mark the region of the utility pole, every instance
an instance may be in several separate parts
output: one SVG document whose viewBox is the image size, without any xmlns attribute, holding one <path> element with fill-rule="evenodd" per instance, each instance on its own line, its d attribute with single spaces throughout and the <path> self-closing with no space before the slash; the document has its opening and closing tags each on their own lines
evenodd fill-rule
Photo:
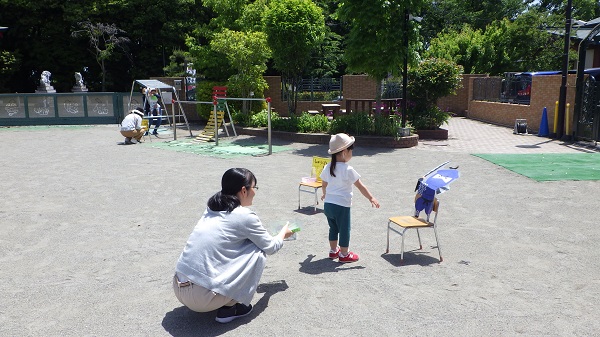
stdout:
<svg viewBox="0 0 600 337">
<path fill-rule="evenodd" d="M 401 127 L 404 128 L 406 127 L 407 115 L 407 79 L 408 73 L 407 75 L 408 68 L 409 42 L 408 35 L 409 13 L 408 9 L 405 9 L 404 18 L 404 37 L 405 51 L 403 63 L 402 86 L 402 112 Z"/>
<path fill-rule="evenodd" d="M 565 116 L 566 99 L 567 89 L 566 85 L 567 85 L 568 70 L 569 58 L 570 40 L 571 26 L 572 0 L 567 0 L 567 6 L 565 16 L 564 50 L 563 59 L 562 75 L 560 91 L 558 112 L 557 125 L 556 129 L 557 131 L 556 138 L 561 139 L 561 138 L 569 136 L 564 134 Z"/>
</svg>

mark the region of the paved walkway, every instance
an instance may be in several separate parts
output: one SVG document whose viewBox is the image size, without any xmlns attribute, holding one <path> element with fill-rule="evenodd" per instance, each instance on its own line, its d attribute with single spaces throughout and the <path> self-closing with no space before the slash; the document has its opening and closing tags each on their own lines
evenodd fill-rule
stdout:
<svg viewBox="0 0 600 337">
<path fill-rule="evenodd" d="M 600 330 L 600 249 L 600 230 L 596 214 L 600 206 L 600 181 L 560 181 L 539 183 L 469 154 L 490 152 L 517 153 L 579 152 L 587 149 L 544 138 L 512 135 L 513 130 L 455 117 L 449 124 L 450 139 L 446 141 L 421 141 L 417 147 L 406 149 L 373 148 L 356 145 L 351 163 L 383 206 L 374 210 L 355 188 L 350 248 L 362 257 L 356 264 L 340 264 L 328 259 L 327 223 L 320 206 L 314 214 L 310 195 L 303 195 L 298 209 L 298 181 L 310 173 L 311 156 L 327 156 L 327 144 L 306 144 L 273 140 L 287 150 L 267 156 L 240 156 L 225 158 L 154 148 L 150 144 L 118 146 L 123 140 L 116 126 L 27 128 L 0 128 L 0 149 L 3 179 L 0 185 L 0 336 L 462 336 L 596 336 Z M 252 207 L 268 229 L 290 221 L 302 225 L 296 241 L 286 242 L 282 250 L 268 258 L 251 315 L 228 324 L 215 323 L 215 313 L 193 313 L 179 303 L 170 287 L 175 263 L 208 198 L 219 189 L 222 173 L 230 167 L 246 167 L 256 174 L 259 187 Z M 392 233 L 389 253 L 385 255 L 387 218 L 412 213 L 415 181 L 426 171 L 445 161 L 460 165 L 461 176 L 440 199 L 439 236 L 444 260 L 440 263 L 432 231 L 422 231 L 423 249 L 419 251 L 416 233 L 407 233 L 405 263 L 400 265 L 400 236 Z M 237 137 L 235 143 L 266 143 L 265 137 Z"/>
<path fill-rule="evenodd" d="M 448 125 L 442 127 L 449 129 L 449 139 L 443 141 L 421 140 L 418 148 L 433 151 L 438 151 L 472 153 L 562 153 L 585 152 L 596 152 L 600 149 L 591 144 L 576 143 L 557 140 L 546 137 L 539 137 L 534 134 L 514 134 L 513 129 L 481 122 L 461 117 L 455 117 L 450 120 Z"/>
</svg>

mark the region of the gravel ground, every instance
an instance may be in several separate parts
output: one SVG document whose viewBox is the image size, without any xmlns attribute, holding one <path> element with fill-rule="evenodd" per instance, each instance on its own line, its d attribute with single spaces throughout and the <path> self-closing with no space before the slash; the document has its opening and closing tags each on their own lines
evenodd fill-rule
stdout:
<svg viewBox="0 0 600 337">
<path fill-rule="evenodd" d="M 457 133 L 446 143 L 423 142 L 411 149 L 366 148 L 357 143 L 351 163 L 383 206 L 376 210 L 355 190 L 351 247 L 362 259 L 354 264 L 339 264 L 328 259 L 327 224 L 323 212 L 312 213 L 311 196 L 304 193 L 298 210 L 298 181 L 309 173 L 312 155 L 326 156 L 327 146 L 273 141 L 288 150 L 265 156 L 214 157 L 155 148 L 149 143 L 119 147 L 122 138 L 114 125 L 88 127 L 0 128 L 3 177 L 0 210 L 0 336 L 438 336 L 594 336 L 600 331 L 600 257 L 597 213 L 600 206 L 599 181 L 564 181 L 539 183 L 470 155 L 468 151 L 461 152 Z M 257 175 L 259 188 L 253 207 L 268 227 L 292 220 L 303 226 L 297 240 L 286 242 L 281 252 L 269 257 L 251 315 L 228 324 L 214 322 L 215 313 L 196 314 L 179 304 L 170 286 L 175 263 L 208 198 L 220 188 L 220 177 L 229 167 L 247 167 Z M 439 262 L 433 231 L 422 231 L 423 250 L 419 250 L 415 232 L 408 233 L 404 265 L 400 263 L 400 236 L 392 233 L 390 254 L 385 254 L 387 217 L 410 214 L 416 178 L 445 160 L 460 166 L 461 176 L 440 198 L 439 233 L 444 262 Z M 485 130 L 481 134 L 496 132 L 496 127 L 463 120 Z M 552 151 L 551 144 L 538 142 L 535 152 Z M 265 139 L 242 136 L 238 139 L 265 143 Z"/>
</svg>

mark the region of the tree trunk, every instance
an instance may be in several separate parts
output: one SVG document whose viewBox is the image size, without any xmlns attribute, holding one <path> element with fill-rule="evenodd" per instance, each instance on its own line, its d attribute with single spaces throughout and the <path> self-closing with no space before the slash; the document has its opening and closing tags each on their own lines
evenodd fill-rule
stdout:
<svg viewBox="0 0 600 337">
<path fill-rule="evenodd" d="M 105 92 L 106 85 L 105 84 L 106 73 L 105 66 L 105 61 L 103 60 L 101 60 L 101 64 L 102 80 L 102 92 Z"/>
</svg>

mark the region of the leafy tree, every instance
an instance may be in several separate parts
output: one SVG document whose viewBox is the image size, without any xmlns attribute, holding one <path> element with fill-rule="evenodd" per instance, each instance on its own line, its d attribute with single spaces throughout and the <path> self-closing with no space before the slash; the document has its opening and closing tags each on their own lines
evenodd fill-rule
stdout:
<svg viewBox="0 0 600 337">
<path fill-rule="evenodd" d="M 460 88 L 462 67 L 450 61 L 440 59 L 430 58 L 422 61 L 416 66 L 410 68 L 408 76 L 408 88 L 409 96 L 414 105 L 409 111 L 409 119 L 413 127 L 417 129 L 435 129 L 442 125 L 450 117 L 447 113 L 439 110 L 436 103 L 439 98 L 454 94 L 456 89 Z"/>
<path fill-rule="evenodd" d="M 423 9 L 421 16 L 423 17 L 422 30 L 426 46 L 439 32 L 446 30 L 459 30 L 466 23 L 475 30 L 484 30 L 490 23 L 506 18 L 511 19 L 515 18 L 526 10 L 533 0 L 483 0 L 475 1 L 453 0 L 446 0 L 442 1 L 429 1 Z"/>
<path fill-rule="evenodd" d="M 572 17 L 580 20 L 587 21 L 595 18 L 600 17 L 600 2 L 597 0 L 572 0 Z M 562 17 L 564 23 L 564 17 L 567 2 L 563 0 L 538 0 L 534 6 L 535 7 L 555 15 Z"/>
<path fill-rule="evenodd" d="M 348 32 L 347 27 L 342 24 L 338 19 L 337 10 L 340 4 L 336 1 L 330 1 L 316 0 L 314 1 L 323 11 L 325 22 L 325 36 L 323 41 L 315 51 L 306 69 L 306 73 L 312 77 L 322 78 L 323 77 L 339 77 L 345 73 L 345 64 L 343 60 L 343 38 Z"/>
<path fill-rule="evenodd" d="M 424 53 L 425 57 L 438 58 L 452 61 L 460 65 L 464 68 L 464 72 L 468 74 L 481 72 L 483 67 L 480 66 L 484 54 L 483 41 L 484 36 L 480 30 L 473 29 L 470 25 L 464 24 L 461 30 L 445 30 L 432 39 L 428 50 Z"/>
<path fill-rule="evenodd" d="M 267 40 L 271 49 L 275 68 L 281 72 L 285 84 L 284 89 L 286 95 L 289 112 L 295 113 L 297 105 L 297 93 L 296 89 L 312 54 L 324 38 L 325 28 L 323 15 L 321 9 L 309 0 L 273 0 L 264 17 L 265 31 L 267 35 Z"/>
<path fill-rule="evenodd" d="M 235 88 L 241 93 L 242 97 L 251 97 L 250 92 L 255 92 L 260 95 L 268 85 L 263 77 L 266 66 L 266 62 L 270 55 L 270 50 L 266 42 L 266 35 L 262 32 L 242 32 L 226 29 L 221 32 L 216 34 L 210 45 L 212 49 L 225 55 L 233 67 L 237 72 L 229 78 L 229 85 Z M 248 101 L 243 101 L 243 112 L 248 112 Z"/>
<path fill-rule="evenodd" d="M 461 30 L 451 30 L 445 31 L 432 40 L 429 48 L 425 54 L 428 57 L 436 57 L 451 60 L 464 67 L 464 73 L 485 73 L 493 75 L 499 75 L 509 71 L 529 71 L 552 70 L 560 69 L 562 62 L 562 36 L 550 34 L 543 28 L 547 18 L 534 10 L 519 16 L 512 22 L 506 19 L 494 22 L 486 27 L 485 31 L 474 30 L 466 24 Z M 574 57 L 570 59 L 574 62 Z"/>
<path fill-rule="evenodd" d="M 73 71 L 81 71 L 81 68 L 76 68 L 77 60 L 87 57 L 84 44 L 74 43 L 68 34 L 71 24 L 75 22 L 77 17 L 82 17 L 82 7 L 86 7 L 91 2 L 84 0 L 75 4 L 56 0 L 36 1 L 12 0 L 0 0 L 0 25 L 9 27 L 0 41 L 3 50 L 9 51 L 15 58 L 19 66 L 7 76 L 6 82 L 10 92 L 33 92 L 39 82 L 41 72 L 45 70 L 52 72 L 52 82 L 57 90 L 69 90 L 73 84 Z"/>
<path fill-rule="evenodd" d="M 8 81 L 10 75 L 16 72 L 20 62 L 20 58 L 16 55 L 7 51 L 0 50 L 0 90 L 6 90 L 5 87 Z"/>
<path fill-rule="evenodd" d="M 169 56 L 170 63 L 164 69 L 167 76 L 175 76 L 182 77 L 187 75 L 187 70 L 189 65 L 193 64 L 194 60 L 190 53 L 179 49 L 174 50 L 171 56 Z"/>
<path fill-rule="evenodd" d="M 500 46 L 510 56 L 510 64 L 503 69 L 492 69 L 489 73 L 499 74 L 505 71 L 524 71 L 557 70 L 561 69 L 564 46 L 564 39 L 561 35 L 549 34 L 545 27 L 552 24 L 552 17 L 546 17 L 534 11 L 531 11 L 519 16 L 514 22 L 498 22 L 497 25 L 505 24 L 506 30 L 501 33 L 506 35 L 506 42 Z M 572 50 L 572 56 L 570 60 L 573 66 L 576 59 L 576 52 Z"/>
<path fill-rule="evenodd" d="M 76 37 L 83 36 L 88 38 L 91 53 L 95 55 L 96 60 L 101 68 L 102 80 L 102 91 L 106 91 L 106 86 L 105 82 L 106 78 L 106 60 L 107 60 L 113 57 L 117 49 L 121 49 L 122 52 L 127 55 L 127 51 L 126 47 L 130 40 L 129 38 L 122 35 L 126 32 L 118 28 L 115 24 L 93 23 L 89 21 L 79 23 L 81 30 L 72 32 L 72 36 Z"/>
<path fill-rule="evenodd" d="M 417 28 L 411 20 L 405 20 L 405 14 L 409 11 L 417 13 L 423 4 L 421 0 L 359 0 L 347 1 L 342 0 L 339 10 L 339 17 L 349 28 L 349 32 L 346 38 L 345 60 L 350 71 L 368 74 L 379 82 L 389 75 L 396 75 L 400 73 L 404 59 L 411 63 L 417 58 L 416 51 L 419 47 L 419 38 Z M 381 97 L 381 90 L 379 85 L 377 91 L 377 99 Z M 410 48 L 406 49 L 406 38 Z"/>
<path fill-rule="evenodd" d="M 230 65 L 226 55 L 211 48 L 210 43 L 214 39 L 216 34 L 226 29 L 238 31 L 241 29 L 240 24 L 244 23 L 242 18 L 246 8 L 247 0 L 208 0 L 203 3 L 209 11 L 209 20 L 197 26 L 193 31 L 186 39 L 186 45 L 190 51 L 190 55 L 195 59 L 194 67 L 201 76 L 210 81 L 225 81 L 234 74 L 234 70 Z"/>
</svg>

